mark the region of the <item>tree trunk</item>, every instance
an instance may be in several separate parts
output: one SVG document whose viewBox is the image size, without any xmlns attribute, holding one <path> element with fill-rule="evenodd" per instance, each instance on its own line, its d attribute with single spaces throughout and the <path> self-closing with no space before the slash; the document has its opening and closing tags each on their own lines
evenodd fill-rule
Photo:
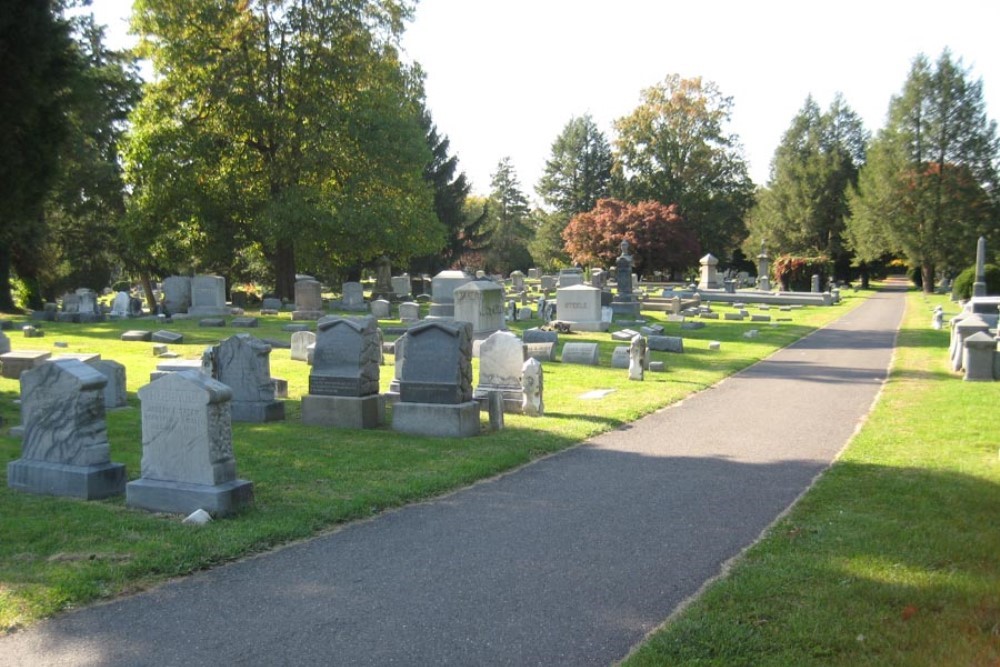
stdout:
<svg viewBox="0 0 1000 667">
<path fill-rule="evenodd" d="M 152 314 L 157 314 L 157 304 L 149 273 L 147 270 L 141 270 L 139 273 L 140 280 L 147 304 Z"/>
<path fill-rule="evenodd" d="M 0 312 L 15 313 L 15 306 L 13 300 L 11 286 L 11 269 L 9 247 L 6 243 L 0 246 Z"/>
<path fill-rule="evenodd" d="M 929 294 L 933 293 L 934 287 L 934 266 L 926 262 L 921 265 L 922 290 L 924 294 Z"/>
<path fill-rule="evenodd" d="M 861 289 L 866 290 L 870 289 L 870 276 L 868 267 L 867 263 L 862 262 L 859 267 L 860 271 L 861 285 Z"/>
<path fill-rule="evenodd" d="M 275 277 L 275 294 L 279 299 L 294 300 L 294 289 L 296 268 L 295 267 L 294 246 L 292 242 L 287 240 L 279 240 L 273 258 Z"/>
</svg>

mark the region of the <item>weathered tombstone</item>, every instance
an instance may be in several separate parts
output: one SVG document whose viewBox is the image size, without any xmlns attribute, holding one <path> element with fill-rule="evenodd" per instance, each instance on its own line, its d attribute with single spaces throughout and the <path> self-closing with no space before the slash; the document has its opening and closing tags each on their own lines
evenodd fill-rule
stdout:
<svg viewBox="0 0 1000 667">
<path fill-rule="evenodd" d="M 558 343 L 558 333 L 554 331 L 545 331 L 535 327 L 524 331 L 522 336 L 524 343 Z"/>
<path fill-rule="evenodd" d="M 21 375 L 21 412 L 24 431 L 21 458 L 8 464 L 8 486 L 12 489 L 31 493 L 91 499 L 98 499 L 120 494 L 124 490 L 126 475 L 124 464 L 111 463 L 105 421 L 104 390 L 107 380 L 99 371 L 79 361 L 70 359 L 43 364 Z"/>
<path fill-rule="evenodd" d="M 358 282 L 346 282 L 342 284 L 342 294 L 341 309 L 353 312 L 366 312 L 370 309 L 364 299 L 363 285 Z"/>
<path fill-rule="evenodd" d="M 293 360 L 306 362 L 309 360 L 308 353 L 308 347 L 316 343 L 316 334 L 309 331 L 298 331 L 291 334 L 291 347 L 290 358 Z"/>
<path fill-rule="evenodd" d="M 404 302 L 399 305 L 399 312 L 400 320 L 404 323 L 411 323 L 419 320 L 419 315 L 420 305 L 414 302 Z"/>
<path fill-rule="evenodd" d="M 986 332 L 977 332 L 964 340 L 965 354 L 965 370 L 964 381 L 994 381 L 994 359 L 997 348 L 997 340 Z"/>
<path fill-rule="evenodd" d="M 503 302 L 504 304 L 503 288 L 490 280 L 474 280 L 466 283 L 456 288 L 453 293 L 454 303 L 454 320 L 462 322 L 467 322 L 471 324 L 473 337 L 482 340 L 494 333 L 505 328 Z"/>
<path fill-rule="evenodd" d="M 281 299 L 271 297 L 267 297 L 262 300 L 261 309 L 261 314 L 276 314 L 282 309 L 282 303 Z"/>
<path fill-rule="evenodd" d="M 587 331 L 607 331 L 609 323 L 602 320 L 601 290 L 583 284 L 558 289 L 556 298 L 558 316 L 561 321 L 569 322 L 572 330 Z"/>
<path fill-rule="evenodd" d="M 522 365 L 522 413 L 528 416 L 540 416 L 544 414 L 543 381 L 543 365 L 536 359 L 530 358 Z"/>
<path fill-rule="evenodd" d="M 454 314 L 454 290 L 472 280 L 471 276 L 462 271 L 449 270 L 440 272 L 432 278 L 432 300 L 429 317 L 436 318 L 452 318 Z"/>
<path fill-rule="evenodd" d="M 393 288 L 391 278 L 391 263 L 388 257 L 382 256 L 378 261 L 376 271 L 376 278 L 372 293 L 372 299 L 391 299 L 393 296 Z"/>
<path fill-rule="evenodd" d="M 985 297 L 987 294 L 987 290 L 985 273 L 986 253 L 986 242 L 984 237 L 980 237 L 977 242 L 976 266 L 975 273 L 975 280 L 973 284 L 973 297 Z"/>
<path fill-rule="evenodd" d="M 534 267 L 528 269 L 528 278 L 535 280 L 539 279 L 541 273 L 539 269 Z"/>
<path fill-rule="evenodd" d="M 302 397 L 302 421 L 307 424 L 348 428 L 376 428 L 383 420 L 383 404 L 379 391 L 379 361 L 381 352 L 377 323 L 374 317 L 347 318 L 328 316 L 319 321 L 309 381 L 309 393 Z"/>
<path fill-rule="evenodd" d="M 253 501 L 253 485 L 249 481 L 238 479 L 233 451 L 230 403 L 232 392 L 229 386 L 195 371 L 178 371 L 140 388 L 138 392 L 141 403 L 142 443 L 141 477 L 126 486 L 126 505 L 157 512 L 185 514 L 201 509 L 215 516 L 230 514 Z"/>
<path fill-rule="evenodd" d="M 641 336 L 636 336 L 632 340 L 628 349 L 629 357 L 628 371 L 629 371 L 629 380 L 644 381 L 644 371 L 648 366 L 648 359 L 646 359 L 647 346 L 645 339 Z"/>
<path fill-rule="evenodd" d="M 162 304 L 170 314 L 187 313 L 191 305 L 192 289 L 192 282 L 190 277 L 184 276 L 171 276 L 163 280 L 161 287 L 163 294 Z"/>
<path fill-rule="evenodd" d="M 317 320 L 323 316 L 323 305 L 321 293 L 321 284 L 317 280 L 308 279 L 296 281 L 294 289 L 295 295 L 295 309 L 292 313 L 292 320 Z"/>
<path fill-rule="evenodd" d="M 16 350 L 0 354 L 0 374 L 3 378 L 18 380 L 23 372 L 28 371 L 41 365 L 51 357 L 51 353 L 47 351 L 27 350 Z"/>
<path fill-rule="evenodd" d="M 490 392 L 498 392 L 502 394 L 504 411 L 518 413 L 521 409 L 521 372 L 524 360 L 524 348 L 521 339 L 515 334 L 505 331 L 498 331 L 486 338 L 480 348 L 479 381 L 474 392 L 474 399 L 484 400 Z"/>
<path fill-rule="evenodd" d="M 432 436 L 463 437 L 476 435 L 480 432 L 479 405 L 473 398 L 472 385 L 472 325 L 466 322 L 426 321 L 407 331 L 405 349 L 406 360 L 401 372 L 399 401 L 393 408 L 392 428 L 400 432 Z"/>
<path fill-rule="evenodd" d="M 702 257 L 700 261 L 701 268 L 700 273 L 700 279 L 698 285 L 698 289 L 722 289 L 722 284 L 717 271 L 718 259 L 710 253 Z"/>
<path fill-rule="evenodd" d="M 122 364 L 112 360 L 97 360 L 89 363 L 107 379 L 104 392 L 105 408 L 110 409 L 123 407 L 127 405 L 126 385 L 126 367 Z"/>
<path fill-rule="evenodd" d="M 613 368 L 624 369 L 628 369 L 630 361 L 629 350 L 630 350 L 629 346 L 616 346 L 613 351 L 611 361 L 611 365 Z"/>
<path fill-rule="evenodd" d="M 584 281 L 582 269 L 578 268 L 568 268 L 559 270 L 557 288 L 566 288 L 578 285 L 582 285 Z"/>
<path fill-rule="evenodd" d="M 932 318 L 932 328 L 936 330 L 941 330 L 943 327 L 943 311 L 940 306 L 935 309 Z"/>
<path fill-rule="evenodd" d="M 555 355 L 556 343 L 550 342 L 542 342 L 538 343 L 524 343 L 524 354 L 525 358 L 533 358 L 542 361 L 555 361 Z"/>
<path fill-rule="evenodd" d="M 121 291 L 116 294 L 116 295 L 111 308 L 110 315 L 115 318 L 126 318 L 130 316 L 131 302 L 131 297 L 127 292 Z"/>
<path fill-rule="evenodd" d="M 275 400 L 274 387 L 270 375 L 269 357 L 272 349 L 270 345 L 247 334 L 241 332 L 206 350 L 212 377 L 231 388 L 230 412 L 232 421 L 257 423 L 285 420 L 284 402 Z"/>
<path fill-rule="evenodd" d="M 647 340 L 647 345 L 651 350 L 672 352 L 677 353 L 683 353 L 683 338 L 671 336 L 649 336 Z"/>
<path fill-rule="evenodd" d="M 595 366 L 599 364 L 599 348 L 597 343 L 572 342 L 564 344 L 561 359 L 563 363 L 590 365 Z"/>
<path fill-rule="evenodd" d="M 762 291 L 770 291 L 771 288 L 769 276 L 770 272 L 769 259 L 763 240 L 761 243 L 761 251 L 757 258 L 757 288 Z"/>
<path fill-rule="evenodd" d="M 516 270 L 510 273 L 510 275 L 512 290 L 515 292 L 522 292 L 525 288 L 525 283 L 524 285 L 525 276 L 523 272 Z"/>
<path fill-rule="evenodd" d="M 542 275 L 539 280 L 540 280 L 540 289 L 544 292 L 550 291 L 556 289 L 557 285 L 556 282 L 556 278 L 550 275 Z"/>
<path fill-rule="evenodd" d="M 390 302 L 384 299 L 376 299 L 370 303 L 372 317 L 373 316 L 377 319 L 389 319 L 391 316 L 391 306 Z"/>
<path fill-rule="evenodd" d="M 197 275 L 191 281 L 191 305 L 187 312 L 193 316 L 215 316 L 227 314 L 225 294 L 225 280 L 222 276 L 206 275 Z"/>
<path fill-rule="evenodd" d="M 821 290 L 821 282 L 819 274 L 813 274 L 811 277 L 811 293 L 819 293 Z"/>
<path fill-rule="evenodd" d="M 407 298 L 410 294 L 410 287 L 411 283 L 409 274 L 405 273 L 399 276 L 395 276 L 391 278 L 392 291 L 394 299 L 402 299 Z"/>
</svg>

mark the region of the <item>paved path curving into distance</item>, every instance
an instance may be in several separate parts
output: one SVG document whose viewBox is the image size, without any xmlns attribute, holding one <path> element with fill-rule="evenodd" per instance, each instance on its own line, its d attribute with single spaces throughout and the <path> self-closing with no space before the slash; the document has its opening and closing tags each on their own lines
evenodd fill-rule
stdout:
<svg viewBox="0 0 1000 667">
<path fill-rule="evenodd" d="M 406 507 L 310 541 L 163 585 L 149 592 L 67 613 L 0 640 L 0 665 L 188 665 L 607 665 L 619 659 L 772 523 L 834 459 L 869 411 L 887 373 L 906 297 L 899 289 L 879 293 L 836 322 L 708 390 L 632 424 L 505 475 L 433 501 Z"/>
</svg>

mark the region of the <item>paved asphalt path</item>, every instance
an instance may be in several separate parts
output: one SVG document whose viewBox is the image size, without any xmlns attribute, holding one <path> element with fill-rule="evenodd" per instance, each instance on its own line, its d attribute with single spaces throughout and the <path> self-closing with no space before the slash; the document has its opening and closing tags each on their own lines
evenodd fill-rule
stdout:
<svg viewBox="0 0 1000 667">
<path fill-rule="evenodd" d="M 47 665 L 607 665 L 619 659 L 772 523 L 830 463 L 868 412 L 886 374 L 904 304 L 902 292 L 881 292 L 835 323 L 712 388 L 628 426 L 508 474 L 434 501 L 403 508 L 323 537 L 163 585 L 148 592 L 62 615 L 0 640 L 0 665 Z"/>
</svg>

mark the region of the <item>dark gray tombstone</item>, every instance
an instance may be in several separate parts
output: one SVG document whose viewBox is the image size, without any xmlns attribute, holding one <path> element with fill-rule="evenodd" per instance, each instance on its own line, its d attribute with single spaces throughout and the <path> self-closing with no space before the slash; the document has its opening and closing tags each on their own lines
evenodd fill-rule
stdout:
<svg viewBox="0 0 1000 667">
<path fill-rule="evenodd" d="M 381 343 L 375 318 L 371 316 L 352 318 L 327 316 L 318 322 L 316 339 L 309 378 L 309 393 L 302 398 L 302 421 L 307 424 L 348 428 L 374 428 L 382 423 L 384 411 L 382 398 L 379 393 Z"/>
<path fill-rule="evenodd" d="M 272 349 L 270 345 L 247 334 L 242 333 L 233 336 L 211 348 L 212 376 L 220 382 L 230 387 L 232 393 L 230 407 L 232 421 L 258 423 L 285 420 L 284 403 L 275 399 L 273 383 L 270 376 L 269 357 Z"/>
</svg>

